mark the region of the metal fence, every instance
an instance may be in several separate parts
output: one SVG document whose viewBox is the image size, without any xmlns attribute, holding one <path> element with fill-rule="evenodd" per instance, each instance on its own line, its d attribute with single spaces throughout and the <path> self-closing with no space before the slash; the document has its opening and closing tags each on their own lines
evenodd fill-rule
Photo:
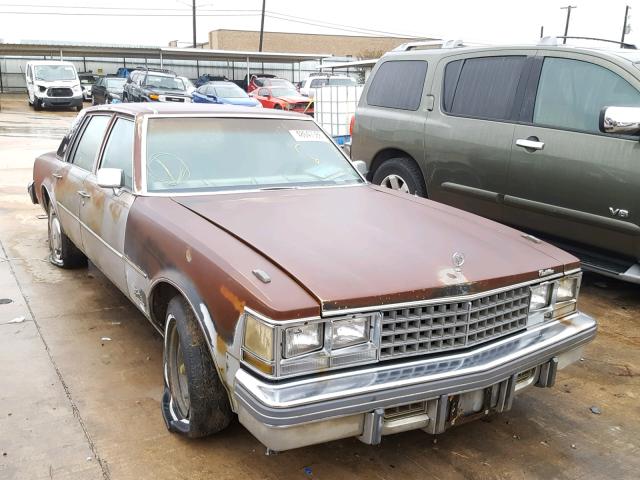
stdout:
<svg viewBox="0 0 640 480">
<path fill-rule="evenodd" d="M 99 75 L 114 74 L 119 67 L 131 68 L 138 66 L 143 66 L 169 69 L 175 71 L 179 75 L 194 79 L 205 73 L 220 76 L 225 76 L 231 80 L 243 80 L 247 72 L 247 63 L 238 61 L 169 60 L 161 60 L 157 58 L 142 59 L 138 58 L 115 58 L 65 57 L 64 61 L 71 61 L 79 72 L 92 72 Z M 37 60 L 58 60 L 59 57 L 6 57 L 0 57 L 0 92 L 26 92 L 25 76 L 24 71 L 27 62 Z M 274 63 L 250 62 L 248 67 L 251 73 L 267 73 L 296 82 L 303 80 L 312 73 L 317 73 L 318 61 L 307 61 L 300 63 Z"/>
</svg>

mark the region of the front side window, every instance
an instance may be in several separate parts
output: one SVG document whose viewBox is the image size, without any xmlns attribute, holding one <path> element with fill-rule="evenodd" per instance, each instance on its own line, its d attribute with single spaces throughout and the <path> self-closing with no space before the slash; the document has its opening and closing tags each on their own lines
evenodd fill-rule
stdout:
<svg viewBox="0 0 640 480">
<path fill-rule="evenodd" d="M 494 120 L 508 120 L 512 118 L 513 104 L 517 88 L 526 60 L 526 56 L 496 56 L 494 57 L 470 58 L 452 62 L 446 66 L 443 90 L 443 111 L 452 114 Z"/>
<path fill-rule="evenodd" d="M 640 106 L 640 94 L 632 85 L 615 73 L 601 66 L 580 60 L 547 57 L 544 61 L 538 87 L 533 118 L 534 124 L 582 131 L 592 133 L 599 133 L 599 116 L 602 109 L 607 106 Z"/>
<path fill-rule="evenodd" d="M 334 186 L 364 183 L 351 164 L 315 123 L 309 121 L 284 119 L 196 118 L 150 118 L 148 124 L 146 138 L 146 179 L 148 192 L 208 192 L 213 191 L 270 188 L 293 188 L 301 186 Z"/>
<path fill-rule="evenodd" d="M 91 171 L 97 154 L 99 149 L 106 129 L 111 117 L 106 115 L 96 115 L 89 118 L 87 126 L 82 132 L 71 161 L 75 165 L 87 171 Z"/>
<path fill-rule="evenodd" d="M 134 132 L 134 122 L 123 118 L 118 118 L 115 123 L 108 138 L 102 159 L 101 168 L 117 168 L 123 170 L 123 185 L 132 190 L 132 170 L 133 154 Z"/>
<path fill-rule="evenodd" d="M 415 111 L 419 108 L 427 70 L 427 62 L 414 60 L 404 60 L 402 61 L 388 61 L 382 64 L 377 71 L 372 81 L 367 94 L 367 104 L 375 106 Z"/>
</svg>

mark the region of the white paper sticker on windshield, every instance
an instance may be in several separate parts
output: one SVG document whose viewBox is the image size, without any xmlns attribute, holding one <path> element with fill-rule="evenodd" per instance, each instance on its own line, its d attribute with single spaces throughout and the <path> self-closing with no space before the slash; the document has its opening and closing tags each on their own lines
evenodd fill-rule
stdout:
<svg viewBox="0 0 640 480">
<path fill-rule="evenodd" d="M 325 135 L 321 131 L 315 130 L 289 130 L 290 133 L 295 140 L 299 142 L 326 142 L 328 141 Z"/>
</svg>

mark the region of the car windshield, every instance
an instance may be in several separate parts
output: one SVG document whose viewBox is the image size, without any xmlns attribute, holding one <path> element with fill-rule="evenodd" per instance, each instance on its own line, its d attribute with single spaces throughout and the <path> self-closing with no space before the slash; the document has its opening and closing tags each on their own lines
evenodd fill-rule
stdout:
<svg viewBox="0 0 640 480">
<path fill-rule="evenodd" d="M 300 95 L 295 89 L 286 87 L 278 87 L 274 88 L 271 88 L 270 91 L 271 95 L 275 97 L 279 97 L 298 96 Z"/>
<path fill-rule="evenodd" d="M 97 78 L 93 76 L 81 76 L 80 79 L 81 84 L 86 85 L 92 85 L 96 83 Z"/>
<path fill-rule="evenodd" d="M 215 90 L 215 95 L 222 98 L 248 98 L 247 93 L 240 88 L 235 85 L 217 85 L 213 87 Z"/>
<path fill-rule="evenodd" d="M 362 179 L 333 142 L 311 121 L 286 119 L 206 118 L 151 118 L 148 123 L 146 143 L 146 172 L 147 188 L 149 192 L 209 192 L 229 190 L 283 188 L 293 188 L 303 186 L 333 186 L 363 183 Z"/>
<path fill-rule="evenodd" d="M 156 88 L 170 90 L 180 90 L 184 91 L 185 87 L 184 83 L 180 78 L 160 75 L 156 75 L 148 74 L 145 81 L 145 86 L 155 87 Z"/>
<path fill-rule="evenodd" d="M 356 84 L 355 80 L 349 77 L 350 78 L 329 78 L 328 80 L 328 84 L 330 85 L 345 86 L 351 86 L 356 85 Z"/>
<path fill-rule="evenodd" d="M 126 78 L 108 78 L 106 81 L 106 88 L 111 89 L 117 89 L 122 90 L 126 81 Z"/>
<path fill-rule="evenodd" d="M 75 80 L 77 76 L 74 66 L 64 65 L 40 65 L 35 67 L 35 79 L 45 81 L 71 80 Z"/>
</svg>

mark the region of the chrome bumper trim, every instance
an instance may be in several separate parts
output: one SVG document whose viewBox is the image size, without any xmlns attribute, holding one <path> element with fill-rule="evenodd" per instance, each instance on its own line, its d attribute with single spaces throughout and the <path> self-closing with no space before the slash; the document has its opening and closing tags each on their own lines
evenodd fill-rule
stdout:
<svg viewBox="0 0 640 480">
<path fill-rule="evenodd" d="M 597 330 L 596 321 L 585 314 L 578 312 L 558 321 L 549 322 L 466 352 L 417 360 L 379 364 L 362 368 L 292 380 L 272 382 L 260 379 L 243 369 L 238 370 L 235 377 L 234 394 L 238 403 L 259 423 L 277 428 L 287 427 L 336 417 L 364 413 L 387 407 L 435 398 L 444 395 L 481 389 L 505 380 L 520 372 L 549 362 L 554 356 L 574 349 L 592 340 Z"/>
</svg>

